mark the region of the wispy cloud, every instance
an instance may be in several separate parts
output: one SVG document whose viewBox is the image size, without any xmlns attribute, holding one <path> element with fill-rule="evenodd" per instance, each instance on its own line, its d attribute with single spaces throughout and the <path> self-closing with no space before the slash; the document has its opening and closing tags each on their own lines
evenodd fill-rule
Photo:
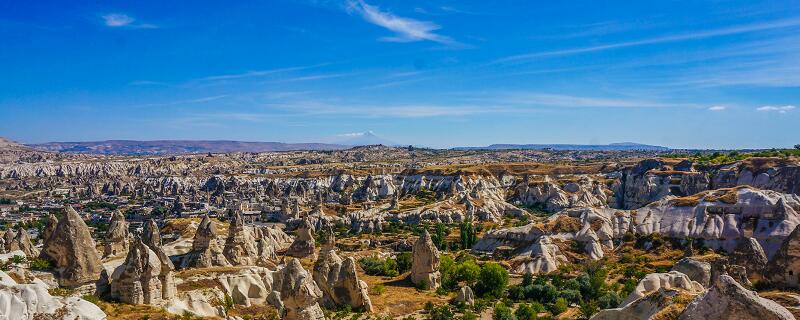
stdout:
<svg viewBox="0 0 800 320">
<path fill-rule="evenodd" d="M 580 54 L 630 47 L 695 40 L 731 35 L 778 29 L 788 28 L 800 26 L 800 19 L 795 18 L 793 19 L 779 20 L 762 23 L 750 24 L 717 29 L 656 37 L 652 38 L 585 47 L 560 50 L 540 52 L 535 52 L 524 54 L 510 56 L 497 59 L 492 63 L 498 63 L 511 62 L 551 56 L 560 56 Z"/>
<path fill-rule="evenodd" d="M 228 97 L 228 95 L 218 95 L 214 96 L 210 96 L 188 99 L 165 102 L 155 103 L 151 103 L 138 106 L 141 107 L 157 107 L 161 106 L 161 107 L 182 105 L 191 104 L 197 104 L 210 102 L 220 100 Z"/>
<path fill-rule="evenodd" d="M 604 97 L 541 93 L 515 92 L 505 93 L 483 94 L 476 99 L 486 101 L 493 101 L 505 105 L 549 107 L 570 108 L 656 108 L 679 107 L 695 107 L 695 104 L 678 103 L 674 103 L 626 97 Z"/>
<path fill-rule="evenodd" d="M 723 111 L 727 109 L 727 107 L 725 106 L 712 106 L 707 109 L 707 110 L 712 111 Z"/>
<path fill-rule="evenodd" d="M 317 116 L 373 118 L 422 118 L 448 116 L 454 117 L 497 112 L 507 112 L 511 109 L 493 105 L 448 105 L 426 104 L 402 104 L 398 105 L 388 104 L 370 104 L 330 103 L 315 101 L 296 101 L 290 102 L 265 104 L 265 108 L 276 109 L 298 116 Z"/>
<path fill-rule="evenodd" d="M 775 112 L 783 114 L 793 110 L 797 108 L 796 107 L 792 105 L 787 105 L 785 106 L 765 106 L 759 107 L 755 110 L 762 112 Z"/>
<path fill-rule="evenodd" d="M 152 24 L 142 23 L 136 23 L 136 19 L 126 14 L 120 13 L 110 13 L 101 16 L 105 25 L 109 27 L 115 28 L 126 27 L 130 28 L 147 29 L 153 29 L 158 27 Z"/>
<path fill-rule="evenodd" d="M 440 29 L 441 27 L 435 23 L 397 16 L 387 11 L 382 11 L 376 6 L 370 5 L 361 0 L 349 0 L 347 3 L 347 10 L 351 13 L 356 13 L 369 22 L 389 30 L 395 32 L 396 36 L 380 38 L 384 41 L 397 42 L 431 41 L 451 45 L 458 45 L 458 43 L 449 37 L 435 33 L 435 31 Z"/>
</svg>

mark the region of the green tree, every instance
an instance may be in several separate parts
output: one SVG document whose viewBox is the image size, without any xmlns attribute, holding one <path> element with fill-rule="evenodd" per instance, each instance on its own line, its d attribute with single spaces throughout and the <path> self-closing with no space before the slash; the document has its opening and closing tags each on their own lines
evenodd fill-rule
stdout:
<svg viewBox="0 0 800 320">
<path fill-rule="evenodd" d="M 552 305 L 550 309 L 551 313 L 553 313 L 553 315 L 558 315 L 564 312 L 568 309 L 568 303 L 566 299 L 562 297 L 558 297 Z"/>
<path fill-rule="evenodd" d="M 480 271 L 476 285 L 476 291 L 480 294 L 486 296 L 491 296 L 497 298 L 501 297 L 508 284 L 509 278 L 508 271 L 500 265 L 496 263 L 491 262 L 485 264 Z"/>
</svg>

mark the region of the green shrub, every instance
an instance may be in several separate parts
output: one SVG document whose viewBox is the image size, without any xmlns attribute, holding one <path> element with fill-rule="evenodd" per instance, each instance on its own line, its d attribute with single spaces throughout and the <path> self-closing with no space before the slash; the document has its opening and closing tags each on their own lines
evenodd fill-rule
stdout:
<svg viewBox="0 0 800 320">
<path fill-rule="evenodd" d="M 523 303 L 518 306 L 517 309 L 514 313 L 518 320 L 533 320 L 537 319 L 537 312 L 530 305 Z"/>
<path fill-rule="evenodd" d="M 53 268 L 51 262 L 45 259 L 39 258 L 34 258 L 30 263 L 30 265 L 31 269 L 36 270 L 44 271 L 46 270 L 50 270 Z"/>
<path fill-rule="evenodd" d="M 476 285 L 476 291 L 481 295 L 486 295 L 498 298 L 501 297 L 508 284 L 509 278 L 508 271 L 497 263 L 490 262 L 485 264 L 480 271 Z"/>
<path fill-rule="evenodd" d="M 510 308 L 501 302 L 496 304 L 493 310 L 492 320 L 517 320 L 517 318 Z"/>
<path fill-rule="evenodd" d="M 564 312 L 568 309 L 568 304 L 567 300 L 562 297 L 558 297 L 552 305 L 550 306 L 549 311 L 554 315 L 558 315 Z"/>
</svg>

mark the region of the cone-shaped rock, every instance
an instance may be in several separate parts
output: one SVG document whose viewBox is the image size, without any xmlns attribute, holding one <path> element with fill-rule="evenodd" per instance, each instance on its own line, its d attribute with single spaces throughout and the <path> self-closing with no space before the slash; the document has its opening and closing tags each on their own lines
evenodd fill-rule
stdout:
<svg viewBox="0 0 800 320">
<path fill-rule="evenodd" d="M 39 254 L 39 250 L 34 246 L 30 240 L 28 233 L 24 228 L 17 230 L 14 238 L 11 243 L 7 243 L 6 246 L 8 252 L 19 250 L 25 253 L 26 257 L 31 258 L 37 257 Z"/>
<path fill-rule="evenodd" d="M 315 258 L 315 241 L 312 232 L 313 228 L 308 220 L 304 218 L 297 231 L 297 236 L 287 251 L 286 255 L 293 257 L 300 258 L 310 257 Z"/>
<path fill-rule="evenodd" d="M 144 225 L 142 242 L 146 245 L 154 252 L 155 252 L 161 264 L 161 271 L 159 278 L 162 284 L 162 299 L 167 300 L 175 296 L 176 292 L 176 288 L 174 280 L 174 272 L 175 268 L 172 262 L 161 247 L 161 239 L 158 227 L 155 221 L 151 219 Z"/>
<path fill-rule="evenodd" d="M 772 300 L 761 298 L 758 294 L 743 287 L 728 275 L 721 275 L 709 291 L 697 298 L 688 305 L 678 319 L 683 320 L 737 319 L 787 320 L 795 318 L 790 311 Z"/>
<path fill-rule="evenodd" d="M 314 280 L 320 288 L 323 294 L 322 303 L 326 308 L 333 309 L 338 307 L 347 305 L 354 309 L 372 312 L 372 304 L 368 295 L 368 287 L 366 283 L 358 279 L 355 260 L 350 256 L 344 260 L 337 255 L 334 249 L 330 248 L 323 251 L 314 266 L 313 275 Z"/>
<path fill-rule="evenodd" d="M 133 240 L 125 262 L 114 274 L 111 284 L 111 291 L 112 297 L 116 298 L 125 303 L 159 305 L 172 297 L 164 295 L 164 288 L 165 284 L 162 279 L 162 263 L 156 253 L 152 250 L 137 237 Z"/>
<path fill-rule="evenodd" d="M 47 224 L 44 229 L 40 238 L 41 238 L 43 246 L 46 246 L 47 243 L 52 236 L 59 221 L 55 215 L 51 213 L 48 217 L 48 221 Z"/>
<path fill-rule="evenodd" d="M 232 265 L 254 265 L 258 256 L 258 251 L 254 240 L 249 232 L 245 228 L 240 213 L 236 211 L 230 221 L 229 232 L 223 252 L 225 256 Z"/>
<path fill-rule="evenodd" d="M 59 284 L 68 287 L 92 283 L 98 280 L 103 269 L 101 262 L 95 249 L 95 244 L 88 227 L 75 210 L 71 206 L 67 206 L 64 215 L 57 225 L 52 235 L 43 248 L 41 253 L 42 257 L 53 262 Z"/>
<path fill-rule="evenodd" d="M 412 281 L 415 285 L 422 285 L 430 289 L 435 289 L 439 287 L 441 275 L 439 271 L 440 259 L 439 253 L 432 240 L 430 235 L 426 230 L 413 246 L 412 251 L 412 267 L 410 276 Z"/>
<path fill-rule="evenodd" d="M 194 238 L 191 252 L 185 256 L 182 262 L 182 267 L 201 267 L 224 266 L 231 266 L 223 254 L 217 239 L 217 231 L 215 226 L 208 215 L 205 215 L 199 225 Z"/>
<path fill-rule="evenodd" d="M 800 288 L 800 224 L 784 240 L 783 244 L 773 257 L 765 269 L 764 276 L 766 280 L 775 285 L 781 287 Z"/>
<path fill-rule="evenodd" d="M 127 254 L 129 243 L 130 245 L 129 232 L 129 226 L 123 214 L 118 210 L 113 213 L 109 226 L 105 241 L 103 257 L 107 257 Z"/>
<path fill-rule="evenodd" d="M 284 310 L 284 319 L 301 320 L 319 320 L 324 319 L 324 315 L 319 305 L 319 301 L 322 297 L 322 292 L 312 278 L 310 274 L 305 270 L 297 259 L 291 259 L 287 265 L 276 273 L 274 279 L 274 290 L 280 293 L 280 298 L 283 304 Z"/>
</svg>

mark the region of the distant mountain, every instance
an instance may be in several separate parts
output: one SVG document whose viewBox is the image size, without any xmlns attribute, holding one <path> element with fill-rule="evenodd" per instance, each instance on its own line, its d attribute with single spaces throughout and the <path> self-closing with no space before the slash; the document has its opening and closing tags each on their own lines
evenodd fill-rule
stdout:
<svg viewBox="0 0 800 320">
<path fill-rule="evenodd" d="M 378 136 L 372 131 L 367 131 L 360 133 L 354 133 L 342 134 L 335 136 L 332 140 L 333 143 L 337 144 L 354 146 L 375 145 L 382 144 L 380 145 L 393 146 L 398 145 L 397 143 L 383 138 Z"/>
<path fill-rule="evenodd" d="M 458 147 L 453 149 L 458 150 L 506 150 L 513 149 L 536 150 L 567 150 L 590 151 L 618 151 L 633 150 L 656 151 L 666 151 L 671 150 L 666 147 L 627 142 L 621 143 L 614 143 L 603 145 L 591 145 L 569 144 L 494 144 L 484 147 Z"/>
<path fill-rule="evenodd" d="M 72 142 L 53 142 L 37 144 L 29 144 L 28 146 L 40 150 L 58 152 L 115 155 L 153 155 L 199 153 L 261 152 L 278 151 L 311 150 L 338 150 L 350 148 L 348 145 L 317 143 L 292 143 L 270 142 L 252 142 L 217 140 L 162 140 L 146 141 L 124 140 L 108 140 L 106 141 Z"/>
</svg>

